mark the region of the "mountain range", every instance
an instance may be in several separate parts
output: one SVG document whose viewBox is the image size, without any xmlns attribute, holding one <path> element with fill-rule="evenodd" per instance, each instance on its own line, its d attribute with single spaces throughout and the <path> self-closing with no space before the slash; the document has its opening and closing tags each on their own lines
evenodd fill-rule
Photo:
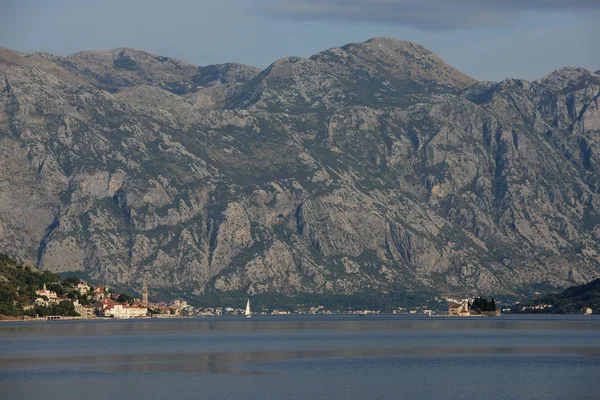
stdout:
<svg viewBox="0 0 600 400">
<path fill-rule="evenodd" d="M 20 261 L 57 273 L 77 271 L 108 285 L 140 287 L 144 278 L 150 286 L 198 295 L 207 291 L 281 294 L 385 292 L 392 290 L 427 290 L 438 293 L 472 293 L 511 294 L 535 285 L 565 287 L 600 277 L 600 71 L 564 67 L 534 82 L 508 78 L 501 82 L 480 82 L 448 65 L 434 53 L 417 44 L 383 37 L 320 52 L 309 58 L 287 57 L 263 70 L 235 63 L 199 67 L 185 62 L 132 49 L 82 52 L 66 57 L 43 53 L 25 54 L 0 48 L 0 251 Z"/>
</svg>

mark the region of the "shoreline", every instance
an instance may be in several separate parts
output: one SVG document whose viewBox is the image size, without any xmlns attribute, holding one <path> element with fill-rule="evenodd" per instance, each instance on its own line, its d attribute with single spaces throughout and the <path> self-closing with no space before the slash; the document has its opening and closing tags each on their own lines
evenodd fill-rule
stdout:
<svg viewBox="0 0 600 400">
<path fill-rule="evenodd" d="M 0 323 L 7 322 L 45 322 L 68 321 L 124 321 L 147 320 L 193 319 L 201 320 L 206 319 L 215 319 L 237 317 L 244 317 L 239 315 L 222 315 L 182 317 L 182 316 L 165 317 L 161 318 L 147 316 L 134 318 L 110 318 L 98 317 L 92 318 L 60 316 L 56 318 L 38 317 L 40 318 L 28 317 L 16 317 L 0 315 Z M 437 315 L 415 314 L 396 314 L 390 313 L 388 314 L 380 313 L 378 314 L 371 314 L 368 316 L 405 316 L 434 318 L 446 318 L 462 320 L 466 320 L 475 317 L 491 317 L 514 316 L 528 316 L 539 317 L 540 315 L 557 316 L 590 316 L 583 314 L 575 313 L 553 314 L 545 314 L 533 313 L 529 314 L 519 313 L 505 313 L 493 316 L 485 315 L 455 316 L 441 314 Z M 363 317 L 358 314 L 352 313 L 320 314 L 308 314 L 300 313 L 298 314 L 259 314 L 258 317 L 282 317 L 315 316 L 350 316 Z"/>
</svg>

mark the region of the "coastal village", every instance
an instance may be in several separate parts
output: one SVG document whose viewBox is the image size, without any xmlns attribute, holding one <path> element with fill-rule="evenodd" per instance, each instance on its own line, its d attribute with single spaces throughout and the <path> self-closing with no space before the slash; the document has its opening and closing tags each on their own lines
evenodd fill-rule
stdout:
<svg viewBox="0 0 600 400">
<path fill-rule="evenodd" d="M 35 303 L 28 306 L 24 306 L 24 310 L 33 309 L 37 306 L 48 307 L 62 305 L 69 309 L 71 304 L 75 315 L 69 315 L 65 317 L 76 318 L 111 318 L 118 319 L 141 318 L 151 316 L 160 317 L 181 316 L 185 314 L 188 305 L 186 301 L 177 300 L 169 304 L 163 303 L 153 304 L 148 301 L 148 288 L 144 280 L 141 298 L 132 298 L 124 294 L 118 295 L 110 291 L 107 286 L 91 286 L 86 282 L 81 281 L 74 286 L 79 296 L 75 299 L 71 297 L 59 297 L 57 292 L 48 289 L 45 283 L 42 289 L 36 291 Z M 47 316 L 48 319 L 57 319 L 61 316 Z"/>
<path fill-rule="evenodd" d="M 56 291 L 49 289 L 45 283 L 41 289 L 35 291 L 36 299 L 30 304 L 24 305 L 23 309 L 29 317 L 51 320 L 66 319 L 89 319 L 106 318 L 117 319 L 150 318 L 201 317 L 227 315 L 244 315 L 245 309 L 229 307 L 193 307 L 184 300 L 178 299 L 169 303 L 163 302 L 154 303 L 150 302 L 147 284 L 144 280 L 140 298 L 131 297 L 123 293 L 119 294 L 112 292 L 108 286 L 91 286 L 87 282 L 79 281 L 73 286 L 69 296 L 59 295 Z M 39 315 L 34 311 L 58 310 L 62 315 Z M 284 315 L 291 313 L 286 310 L 274 309 L 267 313 L 274 315 Z M 314 314 L 323 309 L 317 307 L 313 308 Z"/>
<path fill-rule="evenodd" d="M 28 318 L 52 320 L 65 319 L 108 319 L 163 318 L 206 317 L 232 315 L 244 315 L 245 309 L 233 307 L 194 307 L 184 300 L 178 299 L 169 303 L 163 302 L 153 303 L 149 301 L 149 290 L 144 279 L 140 298 L 130 296 L 124 293 L 118 294 L 110 290 L 108 286 L 93 286 L 84 281 L 72 279 L 67 293 L 63 290 L 61 294 L 51 288 L 62 288 L 65 283 L 44 283 L 41 289 L 35 290 L 35 300 L 22 308 Z M 401 314 L 457 317 L 500 316 L 502 311 L 511 312 L 510 308 L 502 308 L 493 301 L 480 297 L 461 298 L 447 297 L 435 297 L 434 301 L 438 304 L 438 308 L 424 305 L 410 308 L 399 307 L 391 311 L 392 314 Z M 285 309 L 267 309 L 255 306 L 254 315 L 325 314 L 351 314 L 363 316 L 384 313 L 380 310 L 370 309 L 329 310 L 324 306 L 310 306 L 293 310 Z M 539 309 L 551 307 L 548 303 L 534 306 Z M 593 314 L 592 308 L 585 308 L 583 314 Z M 447 312 L 443 309 L 447 304 Z M 43 314 L 37 314 L 41 310 Z"/>
<path fill-rule="evenodd" d="M 45 283 L 42 289 L 36 290 L 36 298 L 34 303 L 24 307 L 25 311 L 35 309 L 36 306 L 49 307 L 67 303 L 72 304 L 73 315 L 53 315 L 41 316 L 49 320 L 62 319 L 89 319 L 102 318 L 121 319 L 144 318 L 203 317 L 227 315 L 244 315 L 244 310 L 240 308 L 226 307 L 193 307 L 184 300 L 176 300 L 170 303 L 150 303 L 147 284 L 144 280 L 140 298 L 130 297 L 124 294 L 118 295 L 110 291 L 107 286 L 99 286 L 93 287 L 86 282 L 80 281 L 74 287 L 82 301 L 68 297 L 60 297 L 54 290 L 49 290 Z M 447 313 L 439 310 L 432 310 L 425 306 L 420 306 L 410 309 L 400 307 L 392 311 L 392 314 L 424 314 L 430 316 L 436 315 L 459 316 L 500 316 L 500 310 L 493 301 L 483 310 L 475 305 L 481 298 L 459 300 L 447 297 L 434 300 L 441 302 L 446 302 L 450 304 Z M 328 310 L 323 306 L 316 306 L 292 311 L 280 309 L 267 310 L 263 309 L 254 313 L 265 315 L 313 314 L 335 314 L 340 312 Z M 382 314 L 380 310 L 367 310 L 348 310 L 345 314 L 356 314 L 361 316 L 375 314 Z"/>
<path fill-rule="evenodd" d="M 498 316 L 504 313 L 562 313 L 567 312 L 588 315 L 599 313 L 598 302 L 592 301 L 600 286 L 600 279 L 583 285 L 571 288 L 562 293 L 554 293 L 529 300 L 521 293 L 521 301 L 513 302 L 504 298 L 497 304 L 495 300 L 471 295 L 465 298 L 447 294 L 429 298 L 423 295 L 414 296 L 410 301 L 387 302 L 369 298 L 358 299 L 354 302 L 338 298 L 322 298 L 319 302 L 291 305 L 280 299 L 258 295 L 249 298 L 216 299 L 196 300 L 191 304 L 181 298 L 170 301 L 152 301 L 146 279 L 142 280 L 138 297 L 101 285 L 95 286 L 76 277 L 62 277 L 47 271 L 37 270 L 30 266 L 19 264 L 0 254 L 0 320 L 113 319 L 202 317 L 248 315 L 352 314 L 362 316 L 374 314 L 401 314 L 458 317 Z M 157 291 L 156 298 L 166 298 Z M 538 291 L 532 294 L 539 297 Z M 274 302 L 281 306 L 274 306 Z"/>
</svg>

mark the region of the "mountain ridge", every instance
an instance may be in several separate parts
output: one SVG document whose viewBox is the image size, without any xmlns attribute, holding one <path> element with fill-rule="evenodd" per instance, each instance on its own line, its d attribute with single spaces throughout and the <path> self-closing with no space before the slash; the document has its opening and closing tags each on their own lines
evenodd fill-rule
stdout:
<svg viewBox="0 0 600 400">
<path fill-rule="evenodd" d="M 0 51 L 2 112 L 0 116 L 0 183 L 5 189 L 0 197 L 0 251 L 55 272 L 78 270 L 108 284 L 137 285 L 145 275 L 151 285 L 199 294 L 208 290 L 293 293 L 351 293 L 423 288 L 443 292 L 483 291 L 509 294 L 539 282 L 563 287 L 599 276 L 600 206 L 597 151 L 600 114 L 597 104 L 600 76 L 577 67 L 558 70 L 535 82 L 510 79 L 497 83 L 479 82 L 459 72 L 420 45 L 376 37 L 366 42 L 327 50 L 308 58 L 282 58 L 263 71 L 237 64 L 199 67 L 128 49 L 113 49 L 111 57 L 93 66 L 79 54 L 73 64 L 52 55 L 26 56 Z"/>
</svg>

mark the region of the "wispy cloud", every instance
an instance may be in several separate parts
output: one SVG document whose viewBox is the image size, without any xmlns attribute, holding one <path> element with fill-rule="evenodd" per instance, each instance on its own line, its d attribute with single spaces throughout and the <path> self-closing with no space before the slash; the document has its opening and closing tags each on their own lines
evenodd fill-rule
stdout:
<svg viewBox="0 0 600 400">
<path fill-rule="evenodd" d="M 487 26 L 501 26 L 509 23 L 524 12 L 553 11 L 561 10 L 568 11 L 579 11 L 600 10 L 600 0 L 267 0 L 262 9 L 266 13 L 273 16 L 299 20 L 337 20 L 371 22 L 410 26 L 428 30 L 451 30 Z"/>
</svg>

